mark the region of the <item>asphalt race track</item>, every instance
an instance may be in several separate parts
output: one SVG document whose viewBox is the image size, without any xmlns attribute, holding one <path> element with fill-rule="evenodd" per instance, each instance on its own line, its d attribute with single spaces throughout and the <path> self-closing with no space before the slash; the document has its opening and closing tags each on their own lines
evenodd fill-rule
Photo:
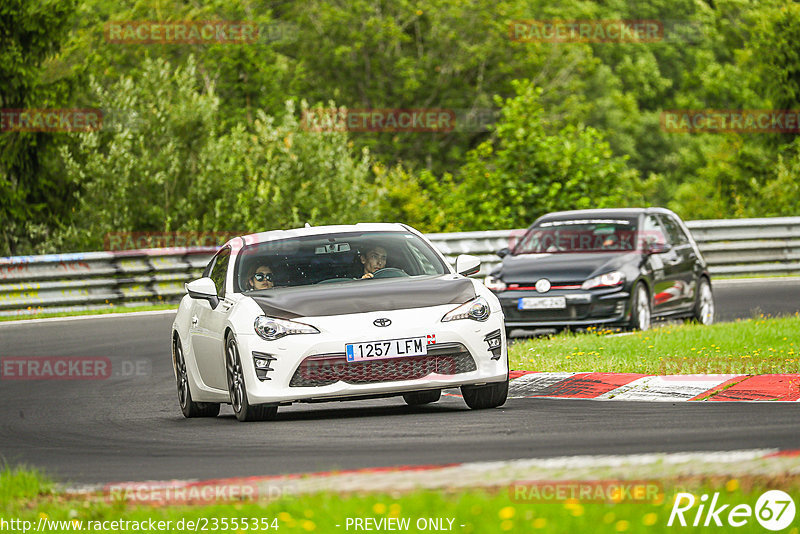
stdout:
<svg viewBox="0 0 800 534">
<path fill-rule="evenodd" d="M 179 478 L 205 479 L 219 477 L 280 474 L 370 467 L 446 463 L 587 454 L 613 454 L 765 448 L 800 449 L 800 403 L 674 403 L 604 402 L 577 400 L 512 399 L 502 409 L 470 412 L 460 398 L 444 397 L 435 406 L 408 408 L 400 398 L 344 403 L 300 404 L 280 409 L 277 422 L 238 424 L 227 405 L 217 419 L 185 420 L 179 411 L 169 353 L 169 335 L 173 314 L 161 314 L 0 325 L 0 356 L 85 356 L 110 358 L 113 372 L 109 379 L 86 381 L 0 381 L 0 461 L 37 466 L 64 481 L 80 483 Z M 800 311 L 800 279 L 776 281 L 726 282 L 715 286 L 719 319 L 747 318 L 760 313 L 776 315 Z"/>
</svg>

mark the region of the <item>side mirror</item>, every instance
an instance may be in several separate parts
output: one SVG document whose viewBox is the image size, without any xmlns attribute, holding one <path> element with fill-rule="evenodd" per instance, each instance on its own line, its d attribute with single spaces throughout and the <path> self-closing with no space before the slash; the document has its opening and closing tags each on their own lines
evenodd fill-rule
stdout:
<svg viewBox="0 0 800 534">
<path fill-rule="evenodd" d="M 504 247 L 497 251 L 496 254 L 498 257 L 503 258 L 509 254 L 510 254 L 510 250 L 508 247 Z"/>
<path fill-rule="evenodd" d="M 457 273 L 464 276 L 468 276 L 479 272 L 481 261 L 478 257 L 470 255 L 463 254 L 456 257 L 456 269 Z"/>
<path fill-rule="evenodd" d="M 216 287 L 212 279 L 208 277 L 204 277 L 185 284 L 185 287 L 190 297 L 195 299 L 208 301 L 212 308 L 215 309 L 219 303 Z"/>
<path fill-rule="evenodd" d="M 670 251 L 672 247 L 671 245 L 664 243 L 653 242 L 649 243 L 645 246 L 645 254 L 661 254 Z"/>
</svg>

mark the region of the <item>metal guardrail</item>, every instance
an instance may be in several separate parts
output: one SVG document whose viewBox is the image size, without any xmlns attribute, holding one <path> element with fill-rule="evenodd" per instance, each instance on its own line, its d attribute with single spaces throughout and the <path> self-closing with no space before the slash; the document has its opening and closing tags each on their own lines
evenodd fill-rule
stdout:
<svg viewBox="0 0 800 534">
<path fill-rule="evenodd" d="M 29 315 L 45 311 L 53 312 L 175 302 L 185 293 L 184 283 L 199 276 L 215 250 L 209 247 L 135 250 L 0 258 L 0 315 Z M 800 217 L 691 221 L 687 223 L 714 275 L 765 274 L 800 274 Z M 452 263 L 458 254 L 468 253 L 480 257 L 482 261 L 480 276 L 485 276 L 501 261 L 495 252 L 501 248 L 513 245 L 525 229 L 432 234 L 427 236 Z"/>
</svg>

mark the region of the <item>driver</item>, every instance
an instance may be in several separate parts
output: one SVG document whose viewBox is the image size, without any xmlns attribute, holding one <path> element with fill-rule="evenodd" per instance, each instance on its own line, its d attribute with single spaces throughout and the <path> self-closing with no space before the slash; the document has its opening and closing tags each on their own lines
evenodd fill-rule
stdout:
<svg viewBox="0 0 800 534">
<path fill-rule="evenodd" d="M 258 264 L 250 271 L 250 275 L 247 280 L 247 285 L 249 290 L 257 290 L 270 289 L 274 287 L 273 272 L 270 266 L 265 263 Z"/>
<path fill-rule="evenodd" d="M 381 246 L 373 246 L 368 248 L 365 253 L 360 254 L 360 260 L 363 265 L 364 272 L 362 278 L 373 278 L 373 273 L 381 269 L 385 268 L 387 259 L 387 252 L 385 248 Z"/>
</svg>

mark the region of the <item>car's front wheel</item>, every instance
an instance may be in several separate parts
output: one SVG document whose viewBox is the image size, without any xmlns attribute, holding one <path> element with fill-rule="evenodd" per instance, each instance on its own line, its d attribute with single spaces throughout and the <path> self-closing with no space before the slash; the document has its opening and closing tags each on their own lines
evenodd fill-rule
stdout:
<svg viewBox="0 0 800 534">
<path fill-rule="evenodd" d="M 403 394 L 404 401 L 410 406 L 415 406 L 433 403 L 438 401 L 441 397 L 441 390 L 432 390 L 430 391 L 423 391 L 407 393 Z"/>
<path fill-rule="evenodd" d="M 649 294 L 645 284 L 638 282 L 635 287 L 633 294 L 630 324 L 630 328 L 634 330 L 648 330 L 651 325 L 651 306 Z"/>
<path fill-rule="evenodd" d="M 506 381 L 479 386 L 461 386 L 462 395 L 469 408 L 474 409 L 486 409 L 498 407 L 504 404 L 507 399 L 509 382 L 507 378 Z"/>
<path fill-rule="evenodd" d="M 178 398 L 182 413 L 186 418 L 203 417 L 214 417 L 218 415 L 220 410 L 220 403 L 209 403 L 193 402 L 191 394 L 188 373 L 182 347 L 180 340 L 176 337 L 173 342 L 173 349 L 175 357 L 175 362 L 178 396 Z"/>
<path fill-rule="evenodd" d="M 242 422 L 253 421 L 261 421 L 274 419 L 277 413 L 277 406 L 263 405 L 253 405 L 249 403 L 241 360 L 237 344 L 233 336 L 229 335 L 226 341 L 226 370 L 228 387 L 232 408 L 237 419 Z"/>
<path fill-rule="evenodd" d="M 715 319 L 715 304 L 713 294 L 709 280 L 703 276 L 698 284 L 697 296 L 693 313 L 693 318 L 700 323 L 706 325 L 713 324 Z"/>
</svg>

